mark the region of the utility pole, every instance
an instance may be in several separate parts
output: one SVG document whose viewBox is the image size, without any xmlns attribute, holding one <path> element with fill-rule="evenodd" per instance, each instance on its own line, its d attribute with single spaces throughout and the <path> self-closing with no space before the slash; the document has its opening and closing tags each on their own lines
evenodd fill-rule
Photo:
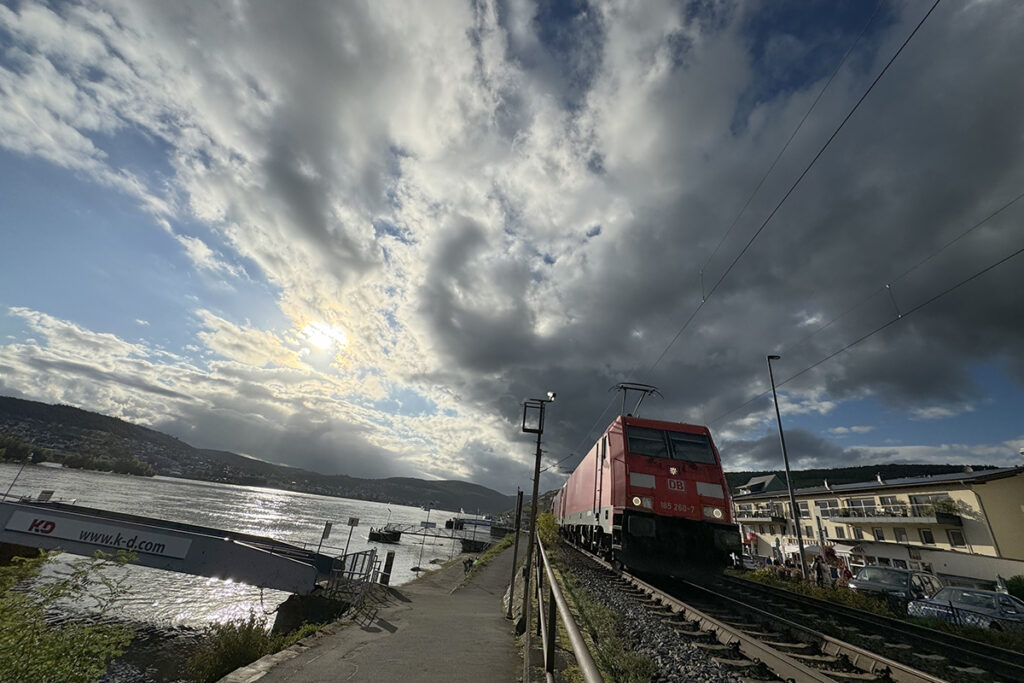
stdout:
<svg viewBox="0 0 1024 683">
<path fill-rule="evenodd" d="M 538 500 L 538 492 L 542 453 L 541 446 L 546 404 L 555 401 L 555 393 L 548 391 L 546 399 L 528 399 L 524 404 L 522 431 L 526 433 L 535 433 L 537 436 L 534 474 L 532 491 L 530 528 L 524 570 L 523 620 L 521 626 L 525 633 L 524 682 L 529 681 L 529 674 L 531 642 L 531 605 L 530 582 L 535 543 Z M 531 411 L 536 411 L 537 415 L 536 427 L 527 425 L 528 416 Z"/>
</svg>

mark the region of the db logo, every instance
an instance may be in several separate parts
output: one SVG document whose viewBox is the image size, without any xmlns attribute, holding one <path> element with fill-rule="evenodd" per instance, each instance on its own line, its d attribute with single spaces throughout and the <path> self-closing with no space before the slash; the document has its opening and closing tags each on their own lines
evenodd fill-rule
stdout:
<svg viewBox="0 0 1024 683">
<path fill-rule="evenodd" d="M 28 528 L 28 532 L 34 533 L 49 534 L 55 529 L 55 522 L 47 520 L 34 519 Z"/>
<path fill-rule="evenodd" d="M 667 486 L 669 490 L 685 491 L 685 480 L 669 479 L 667 481 Z"/>
</svg>

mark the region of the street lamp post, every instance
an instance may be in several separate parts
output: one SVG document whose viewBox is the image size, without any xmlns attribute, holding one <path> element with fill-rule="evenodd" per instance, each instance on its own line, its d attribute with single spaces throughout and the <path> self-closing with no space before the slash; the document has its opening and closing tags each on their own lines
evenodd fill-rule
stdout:
<svg viewBox="0 0 1024 683">
<path fill-rule="evenodd" d="M 530 627 L 531 611 L 530 583 L 536 531 L 538 490 L 542 456 L 541 441 L 544 428 L 545 409 L 547 403 L 555 401 L 555 393 L 549 391 L 545 399 L 528 399 L 524 403 L 522 431 L 526 433 L 533 433 L 537 434 L 535 465 L 531 504 L 531 513 L 527 551 L 525 561 L 523 603 L 523 618 L 522 627 L 525 632 L 524 681 L 529 680 L 529 669 L 531 638 L 531 631 Z M 528 414 L 532 411 L 536 411 L 537 415 L 536 427 L 527 425 Z"/>
<path fill-rule="evenodd" d="M 780 439 L 786 474 L 786 480 L 799 552 L 801 576 L 807 578 L 807 567 L 798 510 L 793 490 L 789 463 L 774 379 L 771 361 L 781 359 L 779 355 L 767 355 L 767 361 L 775 409 L 779 430 Z"/>
</svg>

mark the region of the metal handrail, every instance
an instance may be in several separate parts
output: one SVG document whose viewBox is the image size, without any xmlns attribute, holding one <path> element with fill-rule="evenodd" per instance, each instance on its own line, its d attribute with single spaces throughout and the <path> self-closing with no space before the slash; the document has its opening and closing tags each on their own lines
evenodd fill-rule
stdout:
<svg viewBox="0 0 1024 683">
<path fill-rule="evenodd" d="M 536 546 L 540 561 L 537 564 L 537 576 L 536 587 L 538 603 L 538 629 L 541 634 L 545 657 L 544 656 L 546 681 L 554 681 L 554 654 L 557 629 L 555 622 L 555 606 L 564 625 L 578 665 L 586 683 L 605 683 L 597 667 L 557 582 L 538 533 L 536 540 Z M 547 577 L 548 587 L 547 620 L 545 617 L 542 583 L 541 564 Z M 529 651 L 524 656 L 529 657 Z"/>
</svg>

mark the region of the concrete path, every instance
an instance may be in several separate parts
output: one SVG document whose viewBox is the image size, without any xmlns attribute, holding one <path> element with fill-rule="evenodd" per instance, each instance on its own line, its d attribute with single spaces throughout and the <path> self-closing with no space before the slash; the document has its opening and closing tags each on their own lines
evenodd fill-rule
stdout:
<svg viewBox="0 0 1024 683">
<path fill-rule="evenodd" d="M 431 573 L 412 583 L 397 587 L 369 627 L 351 623 L 341 629 L 336 625 L 325 630 L 333 632 L 298 646 L 294 651 L 284 651 L 237 672 L 225 680 L 240 683 L 311 683 L 325 681 L 425 682 L 468 683 L 515 683 L 521 679 L 522 662 L 513 632 L 513 622 L 505 619 L 502 597 L 511 576 L 512 551 L 507 550 L 465 584 L 461 562 Z"/>
</svg>

